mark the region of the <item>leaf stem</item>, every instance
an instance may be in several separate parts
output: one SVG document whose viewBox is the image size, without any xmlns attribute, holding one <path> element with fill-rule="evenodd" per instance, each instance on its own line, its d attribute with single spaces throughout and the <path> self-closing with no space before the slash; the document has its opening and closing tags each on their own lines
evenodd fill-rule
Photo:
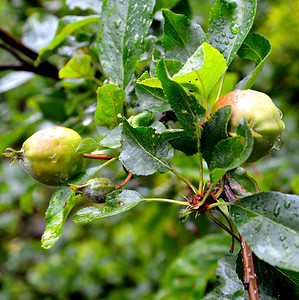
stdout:
<svg viewBox="0 0 299 300">
<path fill-rule="evenodd" d="M 119 189 L 125 185 L 126 185 L 126 184 L 131 178 L 133 174 L 130 172 L 129 172 L 125 180 L 119 185 L 115 187 L 116 190 Z"/>
<path fill-rule="evenodd" d="M 221 206 L 228 206 L 232 204 L 233 203 L 225 202 L 218 202 L 216 203 L 211 204 L 208 206 L 208 210 L 209 210 L 216 207 Z"/>
<path fill-rule="evenodd" d="M 111 157 L 109 157 L 105 155 L 89 154 L 85 153 L 83 155 L 84 158 L 96 159 L 109 160 L 113 158 Z"/>
<path fill-rule="evenodd" d="M 224 78 L 226 71 L 225 71 L 222 76 L 221 79 L 221 80 L 217 96 L 216 101 L 218 100 L 221 94 L 222 89 L 224 81 Z"/>
<path fill-rule="evenodd" d="M 148 201 L 156 201 L 165 202 L 181 205 L 188 206 L 189 204 L 190 203 L 186 202 L 175 200 L 170 199 L 158 198 L 148 198 L 143 200 Z"/>
<path fill-rule="evenodd" d="M 92 177 L 93 177 L 101 170 L 114 161 L 118 159 L 116 158 L 111 158 L 111 159 L 104 163 L 93 173 Z"/>
<path fill-rule="evenodd" d="M 195 194 L 199 193 L 198 192 L 195 186 L 189 181 L 185 178 L 169 165 L 167 165 L 167 166 L 171 172 L 172 172 L 179 178 L 188 185 Z"/>
</svg>

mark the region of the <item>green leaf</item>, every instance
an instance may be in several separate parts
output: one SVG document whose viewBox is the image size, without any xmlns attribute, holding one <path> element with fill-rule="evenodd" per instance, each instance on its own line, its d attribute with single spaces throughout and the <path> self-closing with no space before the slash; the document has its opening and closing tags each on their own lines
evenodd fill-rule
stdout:
<svg viewBox="0 0 299 300">
<path fill-rule="evenodd" d="M 143 83 L 147 80 L 145 79 L 150 79 L 148 72 L 145 72 L 138 80 L 135 85 L 135 88 L 138 99 L 138 101 L 142 109 L 146 109 L 155 112 L 163 112 L 171 109 L 165 97 L 160 81 L 158 79 L 157 82 L 158 82 L 160 87 L 155 87 L 149 86 Z"/>
<path fill-rule="evenodd" d="M 97 220 L 115 215 L 124 212 L 133 208 L 139 204 L 140 202 L 144 201 L 142 197 L 138 192 L 130 190 L 117 190 L 107 195 L 106 202 L 108 205 L 108 207 L 104 207 L 102 210 L 95 207 L 87 207 L 78 211 L 75 215 L 73 219 L 74 223 L 91 223 Z"/>
<path fill-rule="evenodd" d="M 126 119 L 122 118 L 123 123 L 122 138 L 122 152 L 119 158 L 120 160 L 129 171 L 136 175 L 144 175 L 142 176 L 150 175 L 158 171 L 161 173 L 168 171 L 168 166 L 167 164 L 173 156 L 173 149 L 155 129 L 150 127 L 140 127 L 136 128 L 132 127 Z"/>
<path fill-rule="evenodd" d="M 229 66 L 243 42 L 246 36 L 250 30 L 255 16 L 257 4 L 257 0 L 248 1 L 246 0 L 217 0 L 211 10 L 210 14 L 208 34 L 209 34 L 209 39 L 213 47 L 219 50 L 224 56 L 228 66 Z"/>
<path fill-rule="evenodd" d="M 197 140 L 193 139 L 194 138 L 189 137 L 185 131 L 181 129 L 170 129 L 162 132 L 161 131 L 161 136 L 168 142 L 172 145 L 173 148 L 181 151 L 187 155 L 192 155 L 198 152 L 197 145 Z"/>
<path fill-rule="evenodd" d="M 47 209 L 45 218 L 46 220 L 46 227 L 41 240 L 43 248 L 47 249 L 51 248 L 54 244 L 60 237 L 62 233 L 63 227 L 67 217 L 72 209 L 76 203 L 76 197 L 74 192 L 72 192 L 67 184 L 62 184 L 56 191 L 52 196 L 50 200 L 48 209 Z M 88 169 L 85 173 L 68 182 L 73 183 L 84 182 L 93 176 L 93 174 L 97 171 L 98 167 Z"/>
<path fill-rule="evenodd" d="M 134 1 L 136 0 L 120 1 L 113 0 L 109 1 L 104 1 L 99 25 L 98 38 L 98 43 L 99 57 L 104 71 L 109 78 L 115 82 L 118 82 L 121 87 L 125 88 L 133 77 L 135 67 L 145 50 L 144 39 L 147 34 L 152 21 L 152 14 L 154 6 L 154 0 L 146 1 L 147 0 Z"/>
<path fill-rule="evenodd" d="M 251 153 L 253 145 L 253 138 L 251 132 L 245 119 L 238 125 L 237 134 L 238 136 L 225 139 L 220 141 L 215 147 L 213 152 L 211 161 L 210 165 L 211 186 L 215 186 L 222 176 L 229 171 L 234 169 L 238 167 L 247 160 Z"/>
<path fill-rule="evenodd" d="M 217 50 L 207 43 L 206 42 L 202 44 L 188 60 L 178 73 L 173 76 L 173 80 L 181 84 L 187 88 L 194 91 L 198 93 L 205 99 L 206 99 L 212 88 L 216 84 L 223 73 L 227 68 L 225 60 L 222 54 Z"/>
<path fill-rule="evenodd" d="M 246 38 L 237 53 L 241 59 L 248 59 L 254 61 L 256 65 L 255 69 L 247 76 L 237 85 L 236 89 L 249 89 L 253 84 L 256 78 L 261 71 L 263 67 L 265 61 L 271 51 L 271 45 L 268 39 L 263 36 L 259 34 L 254 33 L 250 33 Z"/>
<path fill-rule="evenodd" d="M 231 215 L 237 226 L 240 233 L 245 239 L 256 255 L 261 259 L 267 262 L 271 265 L 298 272 L 299 270 L 299 258 L 298 254 L 299 242 L 298 226 L 299 222 L 299 196 L 284 194 L 277 192 L 264 192 L 240 199 L 231 207 Z"/>
<path fill-rule="evenodd" d="M 164 59 L 162 59 L 159 63 L 157 67 L 157 75 L 162 84 L 164 92 L 168 101 L 168 102 L 175 113 L 179 121 L 181 126 L 186 132 L 189 136 L 196 138 L 195 134 L 197 130 L 199 118 L 205 115 L 205 110 L 199 103 L 196 97 L 192 95 L 187 93 L 183 87 L 178 83 L 171 79 L 167 71 Z"/>
<path fill-rule="evenodd" d="M 121 147 L 121 132 L 122 130 L 120 126 L 118 126 L 111 130 L 111 132 L 102 140 L 101 140 L 99 144 L 104 147 L 106 147 L 112 149 L 118 148 Z"/>
<path fill-rule="evenodd" d="M 89 55 L 83 54 L 76 54 L 71 60 L 67 62 L 67 63 L 59 72 L 59 78 L 63 79 L 66 78 L 92 78 L 94 74 L 94 70 L 91 65 L 92 61 L 92 59 Z"/>
<path fill-rule="evenodd" d="M 95 16 L 86 16 L 85 18 L 68 25 L 65 26 L 56 36 L 49 45 L 39 50 L 39 54 L 36 60 L 34 65 L 37 66 L 42 62 L 46 60 L 47 58 L 53 54 L 54 54 L 57 49 L 64 41 L 67 37 L 80 28 L 91 23 L 95 23 L 99 21 L 99 17 Z"/>
<path fill-rule="evenodd" d="M 202 300 L 213 300 L 217 299 L 226 300 L 244 300 L 245 292 L 243 282 L 238 278 L 238 274 L 236 272 L 236 266 L 235 257 L 231 256 L 226 256 L 219 259 L 218 262 L 218 267 L 216 271 L 216 275 L 220 284 L 220 285 L 211 292 L 206 295 Z"/>
<path fill-rule="evenodd" d="M 123 105 L 125 101 L 126 97 L 125 91 L 114 84 L 108 84 L 98 88 L 97 93 L 97 106 L 95 114 L 95 121 L 97 125 L 101 126 L 105 126 L 109 128 L 115 127 L 119 124 L 117 114 L 123 114 Z"/>
<path fill-rule="evenodd" d="M 228 137 L 227 131 L 227 127 L 231 114 L 231 106 L 224 106 L 216 111 L 208 121 L 204 124 L 203 129 L 201 140 L 201 151 L 204 158 L 208 165 L 210 165 L 214 148 L 220 141 Z"/>
<path fill-rule="evenodd" d="M 164 33 L 162 39 L 162 43 L 165 53 L 166 58 L 180 61 L 183 63 L 185 63 L 189 57 L 193 56 L 192 55 L 201 44 L 206 41 L 206 37 L 204 32 L 199 25 L 188 20 L 186 16 L 182 15 L 176 14 L 168 10 L 163 9 L 162 12 L 165 21 L 163 29 L 164 29 Z"/>
<path fill-rule="evenodd" d="M 131 116 L 128 120 L 129 123 L 134 127 L 140 127 L 145 126 L 143 127 L 149 126 L 149 125 L 153 119 L 153 112 L 151 112 L 147 110 L 144 111 L 136 115 Z"/>
<path fill-rule="evenodd" d="M 252 194 L 258 193 L 258 188 L 257 184 L 254 180 L 254 179 L 250 177 L 247 173 L 245 169 L 239 167 L 239 168 L 235 169 L 235 170 L 228 173 L 228 177 L 230 185 L 231 188 L 237 198 L 242 198 L 246 196 L 248 196 Z"/>
<path fill-rule="evenodd" d="M 96 150 L 100 148 L 100 144 L 91 138 L 86 138 L 81 142 L 79 146 L 76 150 L 77 153 L 91 153 L 91 152 Z"/>
<path fill-rule="evenodd" d="M 218 234 L 212 234 L 197 240 L 192 243 L 182 251 L 179 255 L 170 265 L 163 277 L 161 285 L 162 289 L 159 293 L 157 299 L 161 300 L 168 299 L 176 300 L 187 299 L 202 299 L 208 283 L 211 278 L 215 277 L 215 271 L 217 267 L 217 262 L 219 258 L 228 253 L 230 246 L 231 240 L 228 235 Z"/>
<path fill-rule="evenodd" d="M 66 5 L 72 10 L 73 10 L 78 7 L 79 8 L 82 10 L 86 10 L 90 9 L 97 13 L 101 13 L 102 0 L 66 0 Z"/>
</svg>

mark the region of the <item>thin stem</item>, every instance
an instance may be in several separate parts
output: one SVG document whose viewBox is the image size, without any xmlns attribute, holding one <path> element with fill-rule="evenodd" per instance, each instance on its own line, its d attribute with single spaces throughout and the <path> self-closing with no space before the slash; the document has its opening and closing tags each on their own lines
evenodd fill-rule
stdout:
<svg viewBox="0 0 299 300">
<path fill-rule="evenodd" d="M 97 78 L 93 76 L 94 77 L 89 78 L 92 80 L 100 86 L 104 85 L 103 84 L 103 82 Z"/>
<path fill-rule="evenodd" d="M 111 159 L 104 163 L 93 173 L 92 177 L 93 177 L 101 170 L 114 161 L 118 159 L 116 158 L 111 158 Z"/>
<path fill-rule="evenodd" d="M 221 94 L 222 89 L 224 81 L 224 77 L 226 72 L 224 72 L 221 78 L 221 80 L 217 96 L 216 101 L 218 100 Z"/>
<path fill-rule="evenodd" d="M 176 200 L 169 199 L 157 198 L 156 198 L 148 198 L 143 200 L 148 201 L 156 201 L 165 202 L 181 205 L 188 206 L 189 204 L 190 203 Z"/>
<path fill-rule="evenodd" d="M 231 235 L 233 237 L 237 240 L 240 241 L 239 237 L 238 237 L 228 228 L 216 218 L 213 216 L 211 212 L 208 211 L 206 212 L 209 217 L 218 225 Z"/>
<path fill-rule="evenodd" d="M 220 188 L 216 194 L 215 193 L 215 198 L 218 199 L 222 193 L 224 188 L 224 180 L 222 179 Z"/>
<path fill-rule="evenodd" d="M 125 180 L 119 185 L 115 187 L 116 190 L 121 188 L 122 187 L 127 184 L 127 183 L 131 178 L 133 174 L 130 172 L 129 172 Z"/>
<path fill-rule="evenodd" d="M 208 210 L 212 210 L 210 209 L 220 206 L 228 206 L 232 204 L 228 202 L 218 202 L 216 203 L 211 204 L 208 206 Z"/>
<path fill-rule="evenodd" d="M 198 194 L 201 196 L 203 193 L 203 182 L 204 184 L 203 175 L 203 160 L 201 151 L 199 151 L 199 156 L 200 172 L 199 185 Z"/>
<path fill-rule="evenodd" d="M 203 200 L 200 201 L 197 206 L 199 207 L 203 205 L 213 189 L 213 186 L 210 186 L 203 199 Z"/>
<path fill-rule="evenodd" d="M 179 178 L 187 184 L 196 195 L 198 192 L 195 186 L 189 181 L 185 178 L 169 165 L 167 165 L 167 166 L 171 172 L 172 172 Z"/>
<path fill-rule="evenodd" d="M 105 155 L 89 154 L 84 153 L 83 156 L 85 158 L 95 159 L 108 160 L 112 159 L 112 157 L 109 157 Z"/>
</svg>

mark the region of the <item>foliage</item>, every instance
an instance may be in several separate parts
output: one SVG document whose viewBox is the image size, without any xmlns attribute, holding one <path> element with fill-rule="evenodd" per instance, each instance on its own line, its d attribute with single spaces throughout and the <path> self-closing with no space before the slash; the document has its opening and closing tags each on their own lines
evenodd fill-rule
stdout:
<svg viewBox="0 0 299 300">
<path fill-rule="evenodd" d="M 86 171 L 56 189 L 37 183 L 15 165 L 10 167 L 3 158 L 0 168 L 0 222 L 1 242 L 0 299 L 7 299 L 69 299 L 216 299 L 247 299 L 237 242 L 234 254 L 228 254 L 232 238 L 221 227 L 236 239 L 240 233 L 254 252 L 261 299 L 276 299 L 281 292 L 274 283 L 280 281 L 289 290 L 288 299 L 298 296 L 298 196 L 291 193 L 298 193 L 298 156 L 296 152 L 299 143 L 297 115 L 298 109 L 287 95 L 295 95 L 299 85 L 291 87 L 288 94 L 273 85 L 284 62 L 271 60 L 271 43 L 274 38 L 273 50 L 288 56 L 292 55 L 292 50 L 285 54 L 280 29 L 269 40 L 260 33 L 267 36 L 271 25 L 285 19 L 287 13 L 270 6 L 263 24 L 257 5 L 271 5 L 267 1 L 243 0 L 218 0 L 208 6 L 194 1 L 65 1 L 19 1 L 19 5 L 8 0 L 0 4 L 0 16 L 7 21 L 1 35 L 0 61 L 9 63 L 1 64 L 0 97 L 1 153 L 8 147 L 20 147 L 23 141 L 37 130 L 54 124 L 74 128 L 84 139 L 76 151 L 88 160 Z M 243 119 L 234 136 L 226 128 L 232 112 L 230 106 L 223 107 L 211 116 L 211 107 L 220 96 L 236 88 L 247 89 L 253 87 L 269 93 L 284 110 L 286 129 L 282 151 L 254 164 L 245 164 L 254 146 L 251 125 Z M 70 189 L 68 183 L 82 184 L 99 174 L 112 180 L 117 189 L 108 195 L 104 204 L 97 204 L 85 200 Z M 11 43 L 10 33 L 23 41 L 17 45 Z M 266 278 L 269 271 L 273 276 L 273 283 Z M 287 45 L 292 49 L 298 46 L 291 41 Z M 10 12 L 14 12 L 12 20 L 5 16 Z M 228 220 L 234 224 L 230 227 L 225 224 Z M 197 17 L 205 11 L 202 21 Z M 279 1 L 279 8 L 287 5 Z M 293 71 L 286 78 L 294 78 Z M 257 24 L 253 23 L 257 12 Z"/>
</svg>

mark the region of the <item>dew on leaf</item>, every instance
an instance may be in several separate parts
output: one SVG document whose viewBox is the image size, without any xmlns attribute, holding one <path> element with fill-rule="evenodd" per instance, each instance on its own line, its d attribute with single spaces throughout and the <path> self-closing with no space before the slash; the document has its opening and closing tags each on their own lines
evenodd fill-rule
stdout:
<svg viewBox="0 0 299 300">
<path fill-rule="evenodd" d="M 277 202 L 274 208 L 273 215 L 276 217 L 278 217 L 280 213 L 280 207 L 281 209 L 280 204 L 281 203 Z"/>
<path fill-rule="evenodd" d="M 290 208 L 291 204 L 290 202 L 286 202 L 284 205 L 284 206 L 286 209 Z"/>
<path fill-rule="evenodd" d="M 287 237 L 283 235 L 280 235 L 279 240 L 282 241 L 286 240 Z"/>
</svg>

